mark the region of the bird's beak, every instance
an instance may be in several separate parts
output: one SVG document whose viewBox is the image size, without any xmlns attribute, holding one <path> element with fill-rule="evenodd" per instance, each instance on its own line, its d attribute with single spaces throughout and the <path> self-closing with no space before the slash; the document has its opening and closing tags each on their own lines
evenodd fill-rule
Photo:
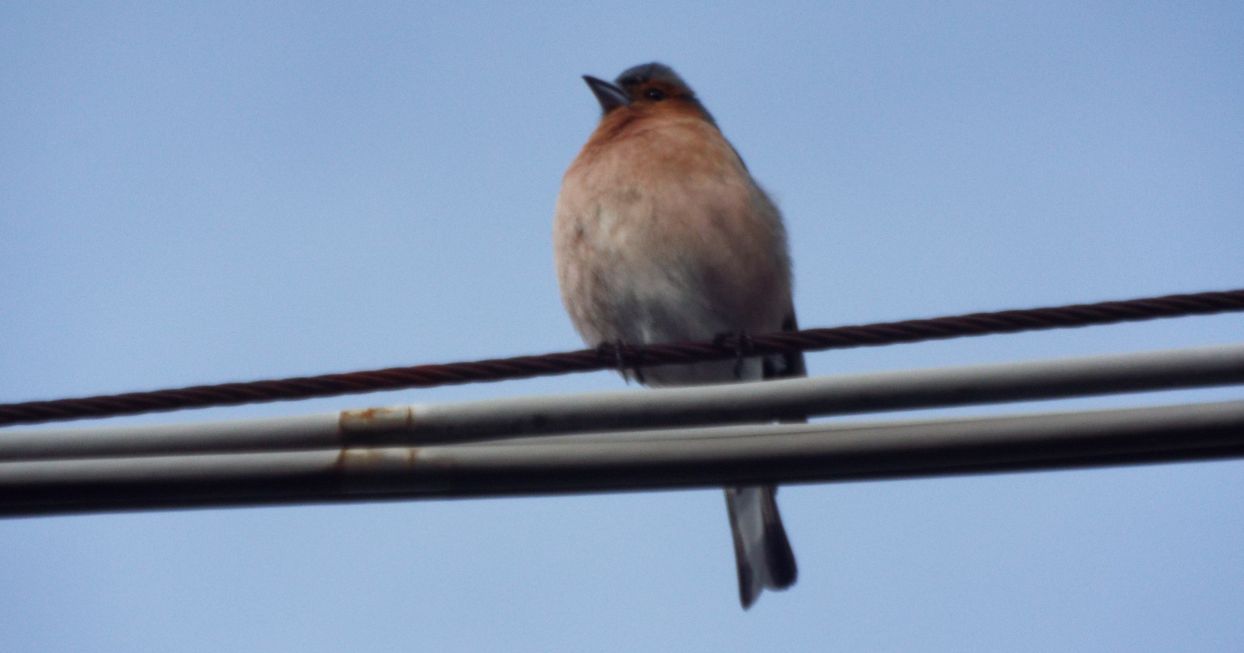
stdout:
<svg viewBox="0 0 1244 653">
<path fill-rule="evenodd" d="M 612 83 L 587 75 L 582 77 L 596 97 L 605 113 L 622 106 L 630 105 L 630 98 L 623 89 Z"/>
</svg>

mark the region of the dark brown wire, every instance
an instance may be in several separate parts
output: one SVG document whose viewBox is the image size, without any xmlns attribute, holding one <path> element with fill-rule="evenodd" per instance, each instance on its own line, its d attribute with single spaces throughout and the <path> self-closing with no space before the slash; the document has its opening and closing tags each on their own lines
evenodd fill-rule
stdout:
<svg viewBox="0 0 1244 653">
<path fill-rule="evenodd" d="M 596 349 L 445 364 L 432 364 L 316 376 L 211 385 L 80 398 L 0 404 L 0 425 L 105 417 L 181 409 L 312 398 L 397 389 L 513 379 L 607 369 L 627 368 L 734 358 L 743 355 L 860 347 L 1047 329 L 1077 327 L 1228 312 L 1244 310 L 1244 289 L 1053 307 L 970 314 L 936 318 L 721 338 L 711 342 L 689 342 L 643 346 L 605 345 Z"/>
</svg>

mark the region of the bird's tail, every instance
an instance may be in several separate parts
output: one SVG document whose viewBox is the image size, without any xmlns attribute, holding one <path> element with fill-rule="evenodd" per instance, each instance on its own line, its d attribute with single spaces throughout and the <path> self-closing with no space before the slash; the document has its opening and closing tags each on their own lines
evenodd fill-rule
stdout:
<svg viewBox="0 0 1244 653">
<path fill-rule="evenodd" d="M 726 487 L 725 492 L 737 563 L 740 597 L 743 608 L 748 608 L 765 588 L 777 590 L 784 589 L 794 584 L 797 574 L 795 558 L 780 517 L 775 497 L 776 487 L 771 486 Z"/>
</svg>

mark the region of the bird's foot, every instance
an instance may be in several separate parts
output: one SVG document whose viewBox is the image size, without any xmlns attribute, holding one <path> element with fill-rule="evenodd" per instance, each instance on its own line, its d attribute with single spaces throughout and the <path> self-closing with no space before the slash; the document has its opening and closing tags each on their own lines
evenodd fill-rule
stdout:
<svg viewBox="0 0 1244 653">
<path fill-rule="evenodd" d="M 734 375 L 736 380 L 741 380 L 744 367 L 745 358 L 754 351 L 754 344 L 749 334 L 746 330 L 718 334 L 713 341 L 718 346 L 733 348 L 735 355 Z"/>
<path fill-rule="evenodd" d="M 602 357 L 613 357 L 616 369 L 628 383 L 633 377 L 639 384 L 644 384 L 645 380 L 643 374 L 642 369 L 638 363 L 640 358 L 638 353 L 634 354 L 635 365 L 628 367 L 627 362 L 627 354 L 632 350 L 621 338 L 613 341 L 600 343 L 597 348 Z"/>
</svg>

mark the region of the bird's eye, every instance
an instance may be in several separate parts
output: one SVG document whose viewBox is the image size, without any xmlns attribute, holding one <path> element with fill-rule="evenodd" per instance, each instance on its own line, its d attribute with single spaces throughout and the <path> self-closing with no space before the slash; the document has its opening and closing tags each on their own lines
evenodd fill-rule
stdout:
<svg viewBox="0 0 1244 653">
<path fill-rule="evenodd" d="M 646 90 L 644 94 L 646 98 L 656 101 L 660 101 L 666 98 L 665 92 L 657 88 L 651 88 Z"/>
</svg>

